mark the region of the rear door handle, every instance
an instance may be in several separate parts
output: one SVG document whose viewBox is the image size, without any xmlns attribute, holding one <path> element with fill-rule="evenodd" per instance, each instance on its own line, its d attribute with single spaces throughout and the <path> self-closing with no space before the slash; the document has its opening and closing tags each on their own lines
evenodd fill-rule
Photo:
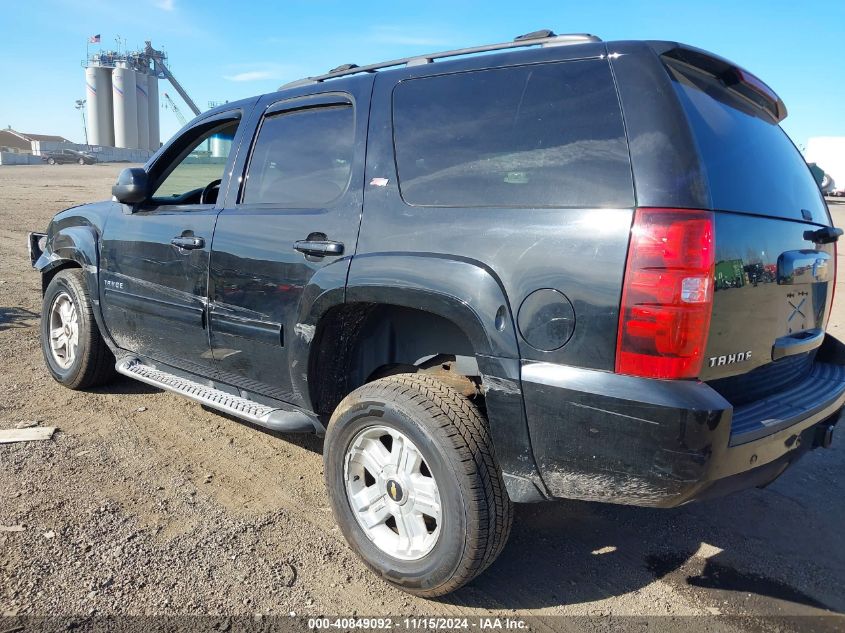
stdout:
<svg viewBox="0 0 845 633">
<path fill-rule="evenodd" d="M 171 239 L 171 244 L 181 249 L 188 250 L 200 249 L 203 248 L 205 243 L 203 237 L 185 236 L 178 236 Z"/>
<path fill-rule="evenodd" d="M 342 255 L 344 251 L 344 244 L 340 242 L 328 240 L 299 240 L 294 243 L 294 249 L 307 255 L 317 256 Z"/>
<path fill-rule="evenodd" d="M 790 335 L 781 337 L 776 340 L 772 348 L 772 360 L 775 361 L 788 356 L 799 354 L 813 350 L 820 346 L 824 339 L 825 333 L 823 329 L 819 328 L 800 332 Z"/>
</svg>

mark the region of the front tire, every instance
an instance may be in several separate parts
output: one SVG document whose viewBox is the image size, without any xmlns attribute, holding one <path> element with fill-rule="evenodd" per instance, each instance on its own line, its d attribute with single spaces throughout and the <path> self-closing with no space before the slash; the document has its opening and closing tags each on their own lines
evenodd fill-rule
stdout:
<svg viewBox="0 0 845 633">
<path fill-rule="evenodd" d="M 334 515 L 348 543 L 375 573 L 407 592 L 426 597 L 442 596 L 460 587 L 485 570 L 498 556 L 506 542 L 512 525 L 512 506 L 505 490 L 486 423 L 474 403 L 429 374 L 400 374 L 376 380 L 352 392 L 338 405 L 328 427 L 324 453 L 326 482 Z"/>
<path fill-rule="evenodd" d="M 53 378 L 68 388 L 75 390 L 89 388 L 110 382 L 115 376 L 115 359 L 99 331 L 94 315 L 89 291 L 82 270 L 74 268 L 60 271 L 51 280 L 44 294 L 41 319 L 41 345 L 46 364 Z"/>
<path fill-rule="evenodd" d="M 51 157 L 52 158 L 49 158 L 47 162 L 48 162 L 49 165 L 55 165 L 56 163 L 55 159 Z"/>
</svg>

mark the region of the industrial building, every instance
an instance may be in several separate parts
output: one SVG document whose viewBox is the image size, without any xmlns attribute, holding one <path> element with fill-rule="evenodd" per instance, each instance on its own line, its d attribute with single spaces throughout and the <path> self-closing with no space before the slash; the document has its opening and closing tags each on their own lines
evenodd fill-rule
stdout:
<svg viewBox="0 0 845 633">
<path fill-rule="evenodd" d="M 153 151 L 138 149 L 126 149 L 107 146 L 97 146 L 72 142 L 62 136 L 19 132 L 10 127 L 0 131 L 0 165 L 11 165 L 42 164 L 42 154 L 68 149 L 93 153 L 97 158 L 97 162 L 127 162 L 144 163 L 150 156 Z"/>
<path fill-rule="evenodd" d="M 87 115 L 89 128 L 88 141 L 89 145 L 148 150 L 156 150 L 160 146 L 158 78 L 165 75 L 157 67 L 156 57 L 144 51 L 121 53 L 108 51 L 92 54 L 85 69 Z"/>
<path fill-rule="evenodd" d="M 72 148 L 78 148 L 66 138 L 55 135 L 36 134 L 20 132 L 9 127 L 0 131 L 0 165 L 19 164 L 41 164 L 41 153 L 63 147 Z"/>
<path fill-rule="evenodd" d="M 0 152 L 5 152 L 19 154 L 37 154 L 42 143 L 70 143 L 70 141 L 60 136 L 52 135 L 34 134 L 19 132 L 9 127 L 0 131 Z"/>
<path fill-rule="evenodd" d="M 151 42 L 147 41 L 143 50 L 127 52 L 103 51 L 92 54 L 86 62 L 85 73 L 87 96 L 86 102 L 89 131 L 89 145 L 156 151 L 160 146 L 159 97 L 159 79 L 168 79 L 195 115 L 201 112 L 167 68 L 165 53 L 152 47 Z"/>
<path fill-rule="evenodd" d="M 200 110 L 168 69 L 164 52 L 153 48 L 150 41 L 146 41 L 144 49 L 136 51 L 98 51 L 87 57 L 83 63 L 85 73 L 86 99 L 77 101 L 77 108 L 85 108 L 84 115 L 86 130 L 85 144 L 74 143 L 60 136 L 21 133 L 11 129 L 0 130 L 0 164 L 40 164 L 43 153 L 69 149 L 93 153 L 99 162 L 144 162 L 161 146 L 160 127 L 159 79 L 168 80 L 193 113 L 199 115 Z M 164 92 L 168 106 L 184 124 L 185 119 L 171 98 Z M 225 151 L 222 146 L 209 147 L 213 156 Z"/>
</svg>

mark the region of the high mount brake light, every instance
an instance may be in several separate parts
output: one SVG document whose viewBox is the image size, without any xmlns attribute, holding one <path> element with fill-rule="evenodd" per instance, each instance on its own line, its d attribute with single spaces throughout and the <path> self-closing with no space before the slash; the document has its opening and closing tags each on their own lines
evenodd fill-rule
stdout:
<svg viewBox="0 0 845 633">
<path fill-rule="evenodd" d="M 713 212 L 702 210 L 651 208 L 636 209 L 632 230 L 622 293 L 616 359 L 616 373 L 663 379 L 695 378 L 701 369 L 709 328 L 712 309 L 714 277 L 714 219 Z"/>
<path fill-rule="evenodd" d="M 742 69 L 737 68 L 736 73 L 739 80 L 753 90 L 773 103 L 776 103 L 780 100 L 778 96 L 767 84 L 757 77 L 749 72 Z"/>
</svg>

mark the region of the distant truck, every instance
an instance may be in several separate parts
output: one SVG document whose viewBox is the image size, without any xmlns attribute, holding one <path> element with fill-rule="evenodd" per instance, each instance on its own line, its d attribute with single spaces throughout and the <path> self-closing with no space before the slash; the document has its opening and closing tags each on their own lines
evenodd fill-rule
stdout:
<svg viewBox="0 0 845 633">
<path fill-rule="evenodd" d="M 838 137 L 814 137 L 809 139 L 805 153 L 805 158 L 808 163 L 815 163 L 836 183 L 831 187 L 827 187 L 830 191 L 825 191 L 825 195 L 845 195 L 845 136 Z M 823 191 L 826 186 L 822 185 Z"/>
<path fill-rule="evenodd" d="M 833 178 L 822 169 L 817 163 L 811 162 L 808 165 L 822 193 L 826 196 L 831 195 L 835 195 L 836 188 L 836 184 Z"/>
</svg>

